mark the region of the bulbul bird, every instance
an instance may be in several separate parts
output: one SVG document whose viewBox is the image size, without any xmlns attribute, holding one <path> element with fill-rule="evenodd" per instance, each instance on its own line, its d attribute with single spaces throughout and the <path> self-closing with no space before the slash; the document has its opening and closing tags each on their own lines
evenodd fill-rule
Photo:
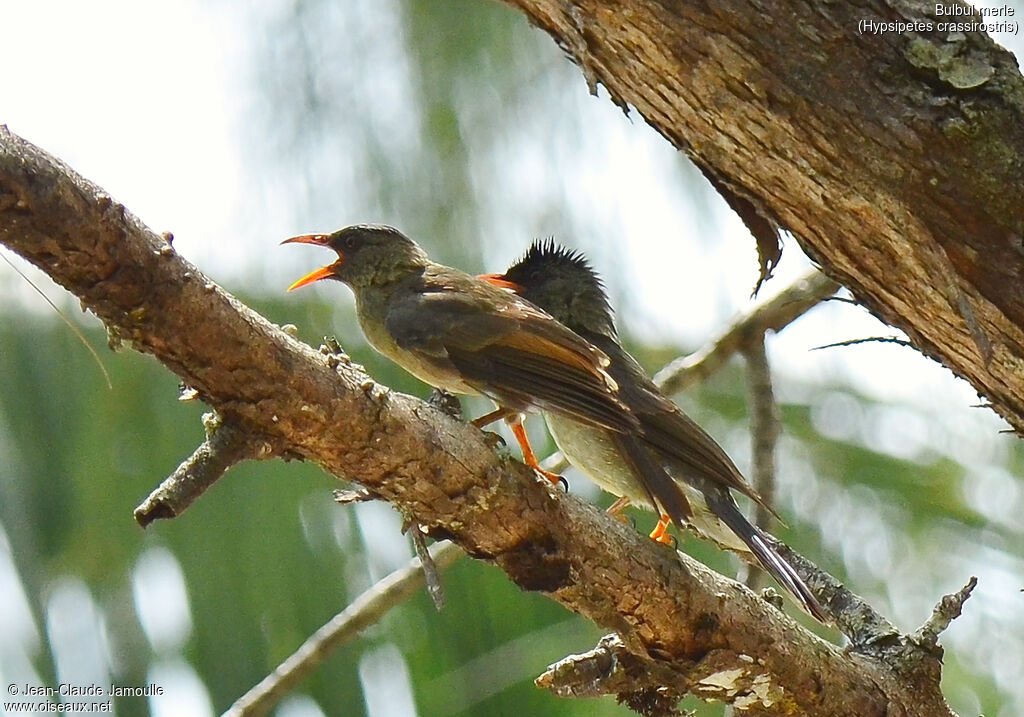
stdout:
<svg viewBox="0 0 1024 717">
<path fill-rule="evenodd" d="M 612 311 L 601 280 L 583 255 L 549 241 L 534 243 L 523 257 L 503 274 L 486 275 L 481 278 L 515 293 L 543 309 L 607 355 L 611 361 L 605 368 L 619 387 L 618 396 L 640 422 L 641 439 L 652 460 L 672 476 L 675 489 L 684 491 L 692 512 L 685 524 L 672 518 L 682 528 L 687 528 L 727 549 L 756 558 L 760 565 L 793 595 L 797 602 L 818 621 L 829 622 L 822 607 L 796 572 L 765 539 L 765 535 L 742 515 L 730 491 L 735 490 L 764 505 L 724 450 L 673 402 L 663 395 L 619 341 Z M 625 461 L 606 428 L 578 421 L 572 415 L 545 413 L 550 433 L 567 459 L 607 491 L 620 497 L 611 510 L 620 510 L 630 503 L 655 510 L 662 486 L 652 486 Z M 666 528 L 664 515 L 658 528 Z"/>
<path fill-rule="evenodd" d="M 368 340 L 377 350 L 426 383 L 451 393 L 489 396 L 500 409 L 474 422 L 477 427 L 506 416 L 524 449 L 524 462 L 554 481 L 560 478 L 542 470 L 530 448 L 520 419 L 523 412 L 540 410 L 601 431 L 633 472 L 658 489 L 647 491 L 646 498 L 679 520 L 686 520 L 690 510 L 682 491 L 674 489 L 675 482 L 651 457 L 638 436 L 639 423 L 619 397 L 619 387 L 608 371 L 609 359 L 604 353 L 523 298 L 461 271 L 432 262 L 421 248 L 395 228 L 382 225 L 354 225 L 329 234 L 301 235 L 282 242 L 311 244 L 332 249 L 339 259 L 293 282 L 288 291 L 328 278 L 346 283 L 355 294 L 358 321 Z"/>
</svg>

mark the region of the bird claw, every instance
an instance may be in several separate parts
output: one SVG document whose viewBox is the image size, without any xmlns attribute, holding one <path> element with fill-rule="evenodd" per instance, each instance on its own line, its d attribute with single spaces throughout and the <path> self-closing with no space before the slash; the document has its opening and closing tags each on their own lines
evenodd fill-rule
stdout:
<svg viewBox="0 0 1024 717">
<path fill-rule="evenodd" d="M 507 448 L 507 444 L 504 438 L 499 433 L 487 431 L 482 431 L 484 442 L 493 450 L 499 448 Z"/>
<path fill-rule="evenodd" d="M 427 403 L 440 410 L 457 420 L 462 421 L 463 417 L 462 407 L 460 401 L 454 394 L 434 387 L 427 399 Z"/>
<path fill-rule="evenodd" d="M 659 543 L 675 547 L 675 538 L 668 531 L 668 524 L 667 516 L 663 516 L 649 536 L 649 538 Z"/>
<path fill-rule="evenodd" d="M 760 592 L 760 597 L 777 609 L 781 611 L 784 609 L 784 601 L 781 595 L 772 587 L 765 587 Z"/>
</svg>

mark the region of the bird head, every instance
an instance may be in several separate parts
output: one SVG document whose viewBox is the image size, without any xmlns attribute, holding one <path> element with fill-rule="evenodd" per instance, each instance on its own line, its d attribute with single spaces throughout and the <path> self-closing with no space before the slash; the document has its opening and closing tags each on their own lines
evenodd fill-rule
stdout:
<svg viewBox="0 0 1024 717">
<path fill-rule="evenodd" d="M 494 285 L 511 290 L 536 305 L 573 330 L 599 333 L 615 338 L 616 333 L 612 311 L 602 282 L 583 254 L 559 245 L 552 239 L 535 241 L 524 255 L 503 274 L 490 274 L 479 277 Z"/>
<path fill-rule="evenodd" d="M 282 243 L 301 243 L 327 247 L 338 253 L 338 259 L 333 263 L 313 271 L 296 281 L 287 288 L 291 291 L 322 279 L 339 280 L 355 288 L 388 283 L 398 279 L 412 271 L 423 268 L 429 263 L 429 259 L 418 245 L 395 228 L 384 225 L 363 224 L 346 227 L 331 234 L 314 234 L 302 235 L 286 239 Z"/>
</svg>

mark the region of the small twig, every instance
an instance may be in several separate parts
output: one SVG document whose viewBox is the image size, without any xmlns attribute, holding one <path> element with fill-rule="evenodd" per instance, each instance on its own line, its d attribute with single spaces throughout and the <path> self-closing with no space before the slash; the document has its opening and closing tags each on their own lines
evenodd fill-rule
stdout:
<svg viewBox="0 0 1024 717">
<path fill-rule="evenodd" d="M 753 339 L 742 349 L 747 362 L 747 379 L 751 405 L 750 427 L 752 451 L 751 481 L 755 489 L 770 506 L 774 504 L 776 466 L 775 455 L 777 441 L 781 431 L 781 420 L 773 389 L 771 372 L 766 351 L 765 334 L 761 334 L 757 339 Z M 772 533 L 773 516 L 765 506 L 759 503 L 755 510 L 755 526 Z M 759 588 L 764 574 L 759 571 L 748 570 L 744 582 L 751 588 Z"/>
<path fill-rule="evenodd" d="M 928 620 L 913 634 L 912 639 L 914 643 L 927 649 L 934 649 L 937 645 L 939 635 L 948 628 L 951 622 L 961 615 L 963 606 L 977 585 L 977 578 L 973 575 L 964 587 L 955 593 L 944 596 L 937 604 Z"/>
<path fill-rule="evenodd" d="M 232 466 L 242 461 L 268 458 L 277 453 L 268 441 L 255 439 L 251 433 L 232 422 L 224 421 L 216 413 L 208 413 L 202 416 L 207 439 L 134 510 L 134 518 L 144 528 L 156 520 L 174 518 L 185 510 Z"/>
<path fill-rule="evenodd" d="M 704 379 L 722 366 L 730 356 L 740 350 L 753 336 L 762 335 L 769 330 L 777 332 L 838 290 L 840 285 L 815 269 L 769 301 L 755 308 L 735 321 L 721 334 L 693 354 L 672 361 L 654 376 L 655 383 L 667 394 L 677 393 Z"/>
<path fill-rule="evenodd" d="M 338 647 L 352 640 L 365 628 L 374 624 L 394 606 L 409 599 L 424 582 L 424 572 L 420 558 L 414 558 L 408 566 L 391 573 L 359 596 L 347 607 L 319 629 L 271 673 L 241 697 L 225 712 L 223 717 L 254 717 L 267 714 L 295 685 L 319 666 Z M 430 552 L 434 563 L 443 571 L 465 553 L 452 542 L 434 546 Z"/>
<path fill-rule="evenodd" d="M 420 524 L 414 523 L 411 526 L 411 535 L 416 554 L 421 564 L 428 593 L 437 611 L 441 611 L 445 605 L 446 599 L 437 566 L 426 545 Z"/>
<path fill-rule="evenodd" d="M 859 301 L 852 297 L 834 295 L 824 299 L 822 303 L 831 303 L 831 302 L 848 304 L 856 306 L 863 306 Z"/>
<path fill-rule="evenodd" d="M 847 340 L 828 344 L 811 348 L 811 351 L 821 350 L 831 348 L 849 346 L 866 343 L 893 343 L 901 346 L 914 347 L 910 341 L 893 336 L 886 337 L 869 337 Z"/>
</svg>

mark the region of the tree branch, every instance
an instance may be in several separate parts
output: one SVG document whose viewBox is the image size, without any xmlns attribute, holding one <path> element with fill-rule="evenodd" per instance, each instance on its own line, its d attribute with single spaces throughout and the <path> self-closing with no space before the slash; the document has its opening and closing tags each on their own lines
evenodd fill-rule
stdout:
<svg viewBox="0 0 1024 717">
<path fill-rule="evenodd" d="M 223 417 L 292 454 L 312 460 L 339 477 L 355 480 L 438 537 L 448 537 L 472 556 L 500 567 L 521 589 L 537 591 L 617 634 L 645 672 L 664 676 L 664 689 L 679 696 L 728 670 L 738 688 L 715 696 L 730 701 L 758 699 L 768 713 L 868 716 L 898 713 L 913 717 L 949 714 L 939 690 L 939 664 L 933 652 L 908 646 L 904 662 L 890 663 L 869 655 L 856 658 L 806 631 L 745 588 L 668 547 L 657 544 L 573 496 L 561 493 L 520 463 L 494 453 L 481 432 L 416 399 L 379 386 L 359 366 L 320 353 L 295 339 L 227 294 L 103 192 L 34 146 L 0 127 L 0 241 L 36 265 L 74 294 L 127 344 L 159 359 Z"/>
<path fill-rule="evenodd" d="M 241 697 L 224 713 L 223 717 L 260 717 L 266 714 L 293 688 L 326 660 L 335 649 L 351 641 L 365 629 L 377 622 L 392 608 L 408 600 L 425 582 L 424 564 L 420 558 L 414 558 L 407 567 L 395 571 L 376 583 L 312 635 L 270 674 Z M 432 561 L 443 571 L 464 554 L 455 544 L 447 543 L 435 547 L 429 554 Z"/>
<path fill-rule="evenodd" d="M 239 426 L 223 422 L 214 412 L 203 415 L 203 423 L 207 436 L 205 441 L 166 479 L 134 511 L 135 520 L 144 528 L 154 521 L 160 519 L 177 517 L 186 509 L 232 466 L 244 460 L 265 459 L 277 454 L 269 442 L 255 437 Z"/>
<path fill-rule="evenodd" d="M 751 471 L 751 481 L 754 488 L 765 500 L 769 506 L 775 504 L 776 445 L 781 431 L 781 419 L 772 384 L 771 371 L 767 356 L 765 333 L 750 340 L 742 350 L 746 359 L 748 391 L 750 397 Z M 774 517 L 764 505 L 756 503 L 754 524 L 769 533 L 773 532 Z M 753 589 L 760 587 L 764 574 L 747 566 L 744 582 Z"/>
<path fill-rule="evenodd" d="M 736 0 L 711 3 L 681 3 L 676 0 L 506 0 L 547 33 L 579 65 L 592 91 L 600 82 L 620 108 L 632 108 L 697 165 L 751 228 L 765 257 L 768 233 L 787 229 L 811 257 L 881 319 L 903 330 L 917 348 L 970 382 L 1018 432 L 1024 431 L 1024 282 L 1024 168 L 1024 82 L 1014 57 L 981 32 L 953 33 L 939 28 L 934 4 L 898 0 L 871 0 L 855 3 L 814 0 L 783 5 Z M 860 32 L 864 22 L 930 23 L 930 31 Z"/>
<path fill-rule="evenodd" d="M 832 296 L 841 286 L 817 270 L 813 270 L 772 299 L 751 309 L 736 319 L 722 332 L 698 350 L 688 356 L 675 359 L 657 372 L 654 378 L 656 384 L 667 394 L 677 393 L 705 379 L 720 368 L 732 355 L 740 351 L 753 340 L 769 331 L 778 332 L 819 303 Z"/>
<path fill-rule="evenodd" d="M 957 592 L 943 597 L 933 610 L 932 614 L 926 622 L 913 635 L 914 642 L 924 647 L 933 649 L 937 647 L 937 641 L 939 634 L 949 627 L 952 620 L 960 616 L 965 602 L 969 598 L 977 584 L 977 578 L 972 576 L 966 585 Z"/>
</svg>

